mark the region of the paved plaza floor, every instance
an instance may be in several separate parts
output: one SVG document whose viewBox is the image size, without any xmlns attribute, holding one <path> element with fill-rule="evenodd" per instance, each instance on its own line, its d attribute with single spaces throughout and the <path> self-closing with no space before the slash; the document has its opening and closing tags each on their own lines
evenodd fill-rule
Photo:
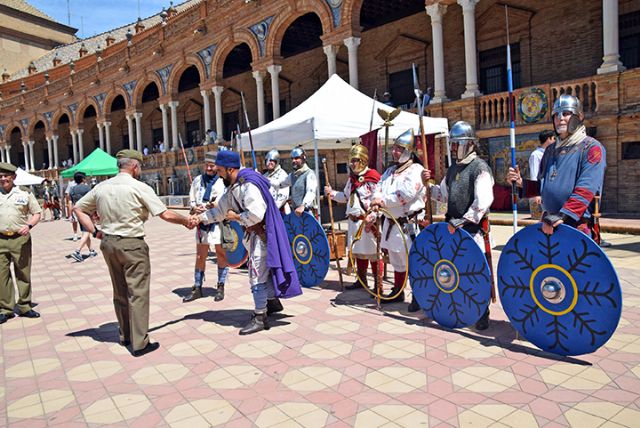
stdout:
<svg viewBox="0 0 640 428">
<path fill-rule="evenodd" d="M 607 250 L 622 280 L 624 306 L 619 327 L 608 343 L 593 354 L 565 359 L 540 351 L 524 340 L 518 340 L 499 304 L 492 306 L 492 326 L 481 334 L 470 329 L 446 330 L 420 315 L 406 313 L 406 304 L 392 304 L 378 312 L 364 290 L 340 292 L 335 269 L 330 272 L 325 283 L 318 289 L 305 289 L 303 296 L 284 302 L 284 314 L 274 317 L 270 331 L 239 337 L 238 330 L 251 317 L 252 301 L 245 271 L 231 271 L 226 300 L 216 303 L 211 296 L 186 305 L 180 299 L 192 284 L 195 249 L 192 231 L 154 219 L 146 225 L 152 261 L 151 336 L 162 344 L 159 350 L 137 359 L 119 345 L 109 277 L 102 255 L 79 263 L 64 257 L 74 249 L 69 222 L 43 223 L 34 228 L 33 294 L 41 319 L 15 318 L 0 326 L 0 403 L 0 426 L 170 426 L 191 428 L 224 425 L 235 427 L 353 426 L 369 428 L 378 427 L 512 426 L 640 427 L 640 325 L 640 256 L 640 236 L 604 234 L 613 246 Z M 510 235 L 510 227 L 494 227 L 494 264 Z M 215 284 L 216 266 L 209 263 L 207 284 Z"/>
</svg>

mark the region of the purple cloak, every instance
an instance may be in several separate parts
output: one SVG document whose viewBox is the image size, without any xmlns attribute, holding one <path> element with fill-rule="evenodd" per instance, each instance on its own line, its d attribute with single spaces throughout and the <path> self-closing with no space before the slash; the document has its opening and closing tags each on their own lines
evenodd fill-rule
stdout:
<svg viewBox="0 0 640 428">
<path fill-rule="evenodd" d="M 267 252 L 267 265 L 271 272 L 271 277 L 274 284 L 276 297 L 291 298 L 302 294 L 302 290 L 294 263 L 291 247 L 286 229 L 280 212 L 276 205 L 274 200 L 270 193 L 270 182 L 264 177 L 252 169 L 246 168 L 238 171 L 238 179 L 240 183 L 247 182 L 254 184 L 260 191 L 267 205 L 265 216 L 265 224 Z"/>
</svg>

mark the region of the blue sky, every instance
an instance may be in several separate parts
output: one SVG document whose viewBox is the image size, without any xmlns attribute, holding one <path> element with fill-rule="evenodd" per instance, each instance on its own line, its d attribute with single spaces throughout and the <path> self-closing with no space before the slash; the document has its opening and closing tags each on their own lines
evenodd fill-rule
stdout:
<svg viewBox="0 0 640 428">
<path fill-rule="evenodd" d="M 89 37 L 136 21 L 138 17 L 138 3 L 140 10 L 140 15 L 143 19 L 160 12 L 162 7 L 169 8 L 169 0 L 27 0 L 27 2 L 62 24 L 68 25 L 67 2 L 71 10 L 70 25 L 78 29 L 77 36 L 83 38 Z M 181 3 L 185 0 L 174 0 L 174 5 Z"/>
</svg>

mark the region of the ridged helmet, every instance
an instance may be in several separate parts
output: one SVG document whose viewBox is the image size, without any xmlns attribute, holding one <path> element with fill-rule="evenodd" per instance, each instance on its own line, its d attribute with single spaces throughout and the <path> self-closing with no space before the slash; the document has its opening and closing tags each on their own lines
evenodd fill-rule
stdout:
<svg viewBox="0 0 640 428">
<path fill-rule="evenodd" d="M 400 135 L 394 140 L 394 144 L 400 146 L 404 148 L 410 152 L 413 152 L 415 148 L 415 138 L 414 133 L 412 128 L 406 131 Z"/>
<path fill-rule="evenodd" d="M 360 144 L 356 144 L 351 147 L 349 154 L 349 160 L 358 159 L 359 161 L 358 165 L 354 167 L 350 165 L 353 171 L 357 174 L 361 172 L 368 166 L 369 158 L 368 149 L 364 145 Z"/>
<path fill-rule="evenodd" d="M 269 161 L 273 161 L 277 163 L 279 163 L 280 158 L 278 150 L 274 149 L 272 149 L 266 154 L 265 159 L 265 164 L 269 162 Z"/>
<path fill-rule="evenodd" d="M 562 94 L 555 100 L 552 111 L 552 119 L 558 114 L 568 111 L 572 113 L 567 125 L 567 131 L 571 134 L 575 132 L 577 128 L 581 126 L 583 122 L 583 111 L 582 104 L 577 97 L 567 94 Z M 555 120 L 554 123 L 554 130 L 558 131 L 555 128 Z"/>
<path fill-rule="evenodd" d="M 455 155 L 457 160 L 459 161 L 467 157 L 470 153 L 474 151 L 478 139 L 472 126 L 468 122 L 462 121 L 458 121 L 454 123 L 449 132 L 449 142 L 456 145 Z"/>
<path fill-rule="evenodd" d="M 291 152 L 291 155 L 290 155 L 292 159 L 294 158 L 301 157 L 306 158 L 306 154 L 303 148 L 299 147 L 295 147 Z"/>
</svg>

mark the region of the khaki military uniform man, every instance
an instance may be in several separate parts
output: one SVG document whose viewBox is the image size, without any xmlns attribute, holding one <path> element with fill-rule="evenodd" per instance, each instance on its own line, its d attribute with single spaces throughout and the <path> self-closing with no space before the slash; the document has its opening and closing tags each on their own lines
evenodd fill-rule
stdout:
<svg viewBox="0 0 640 428">
<path fill-rule="evenodd" d="M 37 318 L 41 315 L 31 308 L 31 282 L 30 277 L 31 269 L 32 247 L 30 231 L 40 220 L 42 211 L 33 194 L 19 189 L 14 183 L 17 168 L 10 164 L 0 162 L 0 325 L 14 316 L 14 309 L 16 305 L 14 287 L 9 264 L 14 263 L 18 295 L 17 309 L 20 316 Z"/>
<path fill-rule="evenodd" d="M 74 211 L 82 225 L 95 237 L 102 239 L 101 250 L 109 270 L 113 286 L 115 310 L 119 325 L 120 345 L 131 346 L 133 355 L 137 357 L 158 349 L 159 343 L 151 343 L 148 336 L 149 316 L 150 272 L 149 248 L 144 240 L 144 222 L 148 220 L 149 215 L 158 216 L 166 221 L 191 227 L 187 218 L 167 209 L 158 197 L 149 186 L 138 180 L 140 176 L 143 154 L 134 150 L 122 150 L 116 154 L 120 173 L 112 178 L 99 184 L 76 203 Z M 94 211 L 98 213 L 101 220 L 100 231 L 92 222 L 90 216 Z"/>
</svg>

